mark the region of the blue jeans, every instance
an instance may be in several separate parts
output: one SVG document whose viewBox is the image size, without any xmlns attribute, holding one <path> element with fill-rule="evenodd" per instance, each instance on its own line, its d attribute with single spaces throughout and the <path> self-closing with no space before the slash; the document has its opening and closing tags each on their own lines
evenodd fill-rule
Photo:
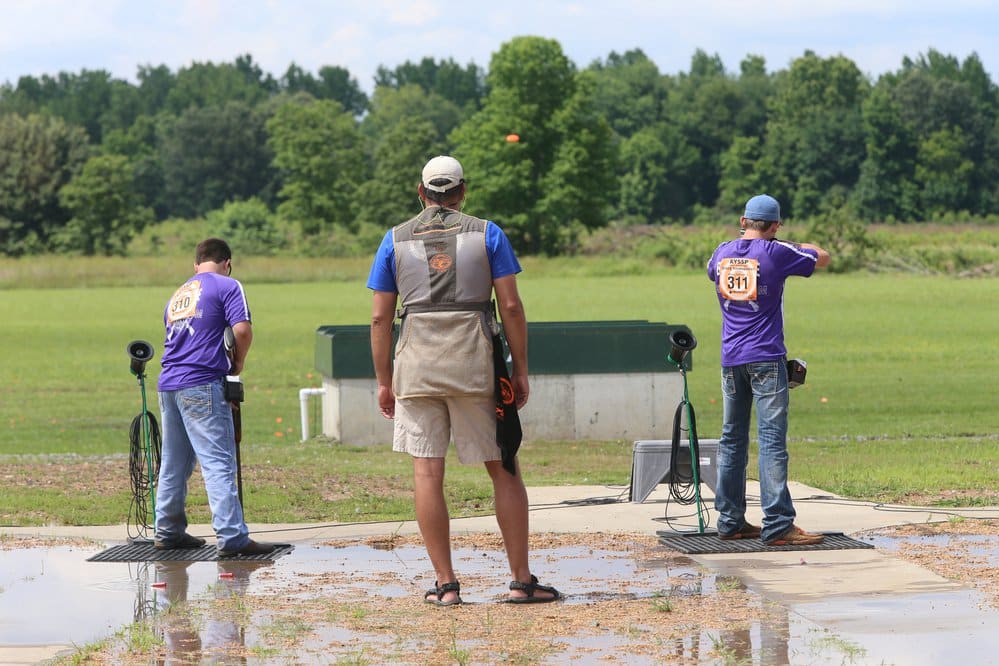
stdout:
<svg viewBox="0 0 999 666">
<path fill-rule="evenodd" d="M 784 359 L 722 368 L 721 379 L 724 407 L 723 425 L 717 452 L 718 477 L 715 494 L 715 507 L 718 512 L 717 527 L 719 534 L 726 535 L 740 530 L 745 524 L 746 498 L 746 472 L 748 464 L 749 434 L 752 407 L 755 402 L 758 430 L 760 493 L 763 514 L 761 538 L 765 543 L 781 536 L 791 528 L 796 515 L 787 485 L 788 455 L 786 446 L 788 403 L 787 371 Z"/>
<path fill-rule="evenodd" d="M 184 533 L 188 524 L 185 507 L 189 479 L 196 463 L 200 463 L 219 549 L 240 549 L 249 543 L 249 537 L 238 495 L 236 473 L 234 428 L 231 407 L 223 398 L 223 384 L 220 380 L 204 385 L 159 393 L 162 437 L 162 456 L 156 495 L 156 538 L 162 540 L 178 540 Z"/>
</svg>

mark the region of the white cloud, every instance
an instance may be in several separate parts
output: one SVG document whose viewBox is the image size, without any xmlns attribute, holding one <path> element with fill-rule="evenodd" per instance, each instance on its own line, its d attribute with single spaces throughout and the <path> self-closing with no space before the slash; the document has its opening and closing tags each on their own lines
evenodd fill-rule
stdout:
<svg viewBox="0 0 999 666">
<path fill-rule="evenodd" d="M 492 54 L 505 42 L 518 35 L 535 35 L 556 39 L 579 68 L 610 54 L 640 48 L 667 74 L 687 70 L 695 48 L 718 54 L 731 72 L 747 54 L 763 55 L 771 70 L 783 68 L 808 48 L 825 57 L 840 53 L 854 60 L 860 69 L 874 76 L 898 68 L 904 56 L 915 57 L 932 47 L 962 59 L 975 50 L 994 79 L 999 77 L 999 40 L 995 39 L 999 8 L 990 0 L 862 0 L 618 0 L 612 3 L 578 0 L 504 0 L 498 3 L 468 2 L 447 6 L 432 0 L 365 0 L 356 3 L 299 0 L 3 0 L 0 21 L 0 83 L 25 75 L 102 68 L 132 80 L 139 64 L 166 65 L 174 70 L 195 61 L 228 61 L 249 52 L 264 70 L 279 77 L 292 62 L 311 72 L 326 64 L 346 67 L 369 93 L 376 68 L 432 57 L 487 67 Z"/>
<path fill-rule="evenodd" d="M 404 26 L 423 26 L 436 21 L 441 15 L 441 4 L 426 0 L 410 2 L 387 1 L 379 3 L 383 6 L 387 20 L 394 24 Z"/>
</svg>

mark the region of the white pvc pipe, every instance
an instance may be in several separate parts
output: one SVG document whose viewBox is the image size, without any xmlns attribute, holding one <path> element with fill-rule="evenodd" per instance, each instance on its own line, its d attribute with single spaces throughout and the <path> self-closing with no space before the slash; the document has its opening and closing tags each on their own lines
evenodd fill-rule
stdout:
<svg viewBox="0 0 999 666">
<path fill-rule="evenodd" d="M 325 388 L 303 388 L 299 390 L 301 425 L 302 432 L 301 441 L 307 441 L 309 437 L 308 400 L 311 395 L 322 395 L 326 392 Z"/>
</svg>

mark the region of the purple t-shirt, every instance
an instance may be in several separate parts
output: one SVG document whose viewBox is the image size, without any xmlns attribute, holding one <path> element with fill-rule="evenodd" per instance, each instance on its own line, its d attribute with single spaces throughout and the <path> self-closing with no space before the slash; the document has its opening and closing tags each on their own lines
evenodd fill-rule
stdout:
<svg viewBox="0 0 999 666">
<path fill-rule="evenodd" d="M 521 268 L 508 238 L 499 226 L 491 222 L 486 222 L 485 242 L 493 280 L 522 272 Z M 393 231 L 391 228 L 385 235 L 375 255 L 366 286 L 373 291 L 398 292 L 394 252 Z"/>
<path fill-rule="evenodd" d="M 816 251 L 799 247 L 791 243 L 761 239 L 740 239 L 723 243 L 716 249 L 707 265 L 707 275 L 715 284 L 722 315 L 722 336 L 721 363 L 724 368 L 755 362 L 778 360 L 785 356 L 783 313 L 783 296 L 785 279 L 793 275 L 808 277 L 814 272 L 818 256 Z"/>
<path fill-rule="evenodd" d="M 207 384 L 228 374 L 230 365 L 224 346 L 224 331 L 226 327 L 251 320 L 250 313 L 242 286 L 238 280 L 212 272 L 205 272 L 194 275 L 172 295 L 165 308 L 164 321 L 166 332 L 158 386 L 159 391 L 169 391 Z"/>
</svg>

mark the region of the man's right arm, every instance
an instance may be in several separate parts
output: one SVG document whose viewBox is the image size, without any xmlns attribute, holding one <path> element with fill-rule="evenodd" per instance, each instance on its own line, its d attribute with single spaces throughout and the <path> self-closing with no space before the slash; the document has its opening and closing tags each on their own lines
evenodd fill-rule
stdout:
<svg viewBox="0 0 999 666">
<path fill-rule="evenodd" d="M 232 366 L 229 373 L 235 375 L 240 375 L 243 370 L 247 354 L 253 339 L 252 325 L 249 321 L 237 322 L 232 326 L 235 342 L 235 347 L 232 360 Z"/>
<path fill-rule="evenodd" d="M 391 359 L 392 341 L 392 332 L 397 296 L 395 292 L 374 291 L 370 339 L 373 363 L 375 371 L 378 390 L 378 399 L 380 411 L 385 418 L 393 418 L 395 409 L 395 397 L 391 387 L 392 381 L 392 363 Z"/>
<path fill-rule="evenodd" d="M 821 268 L 826 266 L 830 263 L 831 257 L 829 253 L 817 245 L 808 243 L 799 243 L 800 248 L 810 249 L 817 252 L 816 268 Z"/>
</svg>

